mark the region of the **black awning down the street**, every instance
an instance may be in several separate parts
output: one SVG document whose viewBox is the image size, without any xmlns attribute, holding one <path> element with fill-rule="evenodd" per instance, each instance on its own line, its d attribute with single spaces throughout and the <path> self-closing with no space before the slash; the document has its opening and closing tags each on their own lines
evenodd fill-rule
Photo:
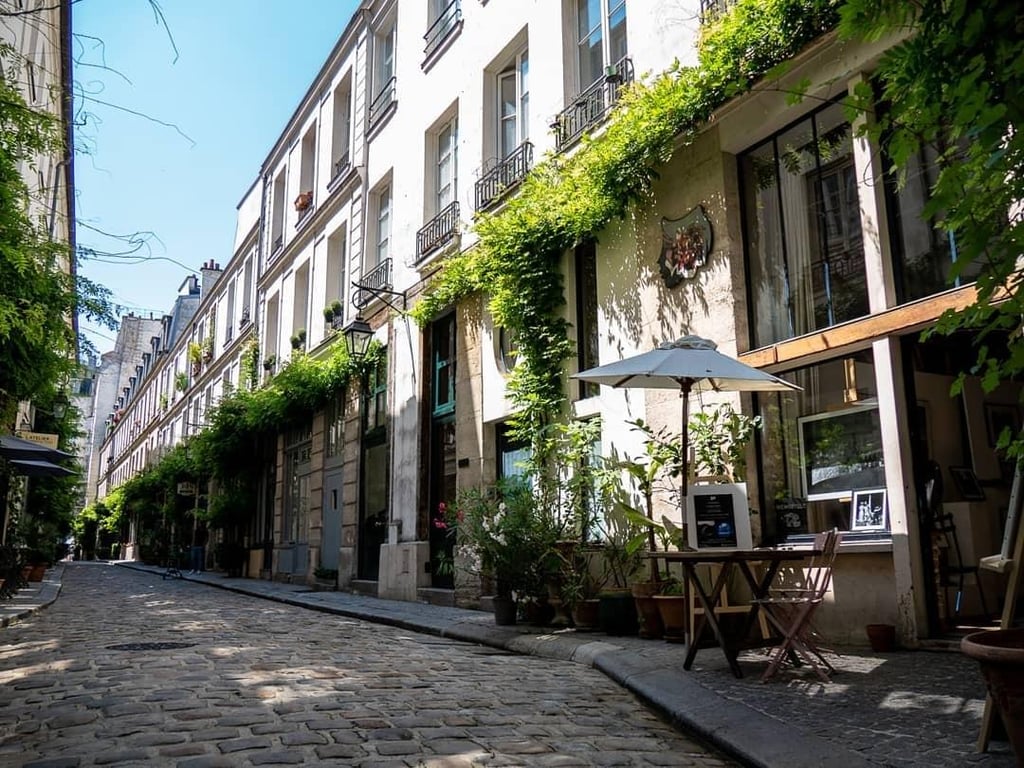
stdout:
<svg viewBox="0 0 1024 768">
<path fill-rule="evenodd" d="M 64 476 L 76 474 L 71 470 L 41 459 L 9 459 L 8 464 L 13 468 L 13 474 L 32 477 L 53 476 Z"/>
<path fill-rule="evenodd" d="M 11 459 L 25 459 L 40 460 L 52 462 L 70 458 L 74 455 L 59 450 L 50 448 L 44 445 L 10 435 L 0 435 L 0 457 Z"/>
</svg>

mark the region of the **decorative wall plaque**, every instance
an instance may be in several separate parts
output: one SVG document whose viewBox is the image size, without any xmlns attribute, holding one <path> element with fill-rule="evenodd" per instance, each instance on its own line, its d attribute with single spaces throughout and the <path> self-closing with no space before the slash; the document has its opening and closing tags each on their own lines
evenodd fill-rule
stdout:
<svg viewBox="0 0 1024 768">
<path fill-rule="evenodd" d="M 672 288 L 679 284 L 682 280 L 694 277 L 699 267 L 704 265 L 712 247 L 712 230 L 710 221 L 701 206 L 697 206 L 680 219 L 662 218 L 663 246 L 659 260 L 660 271 L 667 287 Z"/>
</svg>

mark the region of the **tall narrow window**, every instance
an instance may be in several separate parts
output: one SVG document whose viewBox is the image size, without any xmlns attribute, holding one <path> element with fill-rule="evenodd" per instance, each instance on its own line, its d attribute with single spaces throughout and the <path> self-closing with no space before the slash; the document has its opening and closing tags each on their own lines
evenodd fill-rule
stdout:
<svg viewBox="0 0 1024 768">
<path fill-rule="evenodd" d="M 285 175 L 283 171 L 274 179 L 272 190 L 271 250 L 271 256 L 283 246 L 283 240 L 285 193 Z"/>
<path fill-rule="evenodd" d="M 436 214 L 440 212 L 455 200 L 457 191 L 457 122 L 453 120 L 442 128 L 438 135 L 437 142 L 437 170 L 436 174 L 437 204 Z"/>
<path fill-rule="evenodd" d="M 346 247 L 344 228 L 340 228 L 327 239 L 327 261 L 325 295 L 325 307 L 330 306 L 333 302 L 337 301 L 344 305 L 344 295 L 345 255 Z M 332 323 L 334 327 L 341 328 L 342 318 L 336 313 Z"/>
<path fill-rule="evenodd" d="M 626 0 L 577 0 L 577 61 L 580 91 L 584 90 L 603 76 L 606 68 L 613 65 L 627 54 L 626 31 Z"/>
<path fill-rule="evenodd" d="M 386 185 L 379 193 L 377 201 L 376 242 L 375 252 L 376 262 L 372 267 L 380 264 L 390 256 L 391 210 L 392 194 L 390 185 Z"/>
<path fill-rule="evenodd" d="M 591 240 L 576 247 L 575 256 L 576 323 L 579 371 L 599 365 L 599 347 L 596 254 L 596 243 Z M 599 395 L 599 385 L 592 382 L 580 381 L 579 396 L 583 398 Z"/>
<path fill-rule="evenodd" d="M 373 84 L 374 97 L 370 104 L 368 117 L 370 128 L 378 124 L 386 115 L 391 114 L 391 108 L 395 101 L 395 29 L 392 23 L 391 27 L 377 34 L 375 41 Z"/>
<path fill-rule="evenodd" d="M 528 51 L 523 51 L 507 68 L 498 75 L 498 116 L 499 120 L 498 135 L 498 159 L 505 159 L 524 141 L 528 139 L 529 112 L 529 89 L 528 76 L 529 68 Z"/>
<path fill-rule="evenodd" d="M 455 405 L 455 380 L 456 356 L 455 315 L 452 313 L 433 324 L 432 344 L 433 358 L 433 391 L 432 414 L 436 416 L 453 413 Z"/>
<path fill-rule="evenodd" d="M 351 104 L 351 80 L 347 77 L 335 90 L 333 100 L 333 117 L 331 150 L 332 156 L 331 180 L 337 180 L 350 166 Z"/>
</svg>

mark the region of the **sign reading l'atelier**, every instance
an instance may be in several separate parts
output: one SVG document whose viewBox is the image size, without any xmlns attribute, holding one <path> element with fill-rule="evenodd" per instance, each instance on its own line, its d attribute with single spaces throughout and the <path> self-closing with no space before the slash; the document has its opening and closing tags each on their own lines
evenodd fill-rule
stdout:
<svg viewBox="0 0 1024 768">
<path fill-rule="evenodd" d="M 58 445 L 59 435 L 50 433 L 41 433 L 24 430 L 17 430 L 14 435 L 21 439 L 39 444 L 55 450 L 58 449 Z"/>
</svg>

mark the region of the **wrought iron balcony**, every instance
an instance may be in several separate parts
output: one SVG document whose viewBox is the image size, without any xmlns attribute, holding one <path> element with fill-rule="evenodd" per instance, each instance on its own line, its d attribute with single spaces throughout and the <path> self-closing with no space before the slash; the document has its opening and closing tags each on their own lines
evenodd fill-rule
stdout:
<svg viewBox="0 0 1024 768">
<path fill-rule="evenodd" d="M 396 101 L 396 79 L 393 75 L 384 85 L 370 104 L 369 111 L 369 126 L 371 129 L 388 113 L 389 109 Z"/>
<path fill-rule="evenodd" d="M 425 44 L 424 55 L 428 60 L 431 56 L 457 27 L 462 18 L 460 0 L 452 0 L 431 25 L 424 36 Z"/>
<path fill-rule="evenodd" d="M 519 145 L 516 149 L 480 178 L 475 185 L 475 207 L 477 211 L 485 210 L 498 202 L 506 194 L 517 186 L 521 182 L 532 165 L 533 153 L 533 145 L 527 141 Z"/>
<path fill-rule="evenodd" d="M 719 18 L 730 10 L 739 0 L 700 0 L 700 20 L 701 24 L 708 24 Z"/>
<path fill-rule="evenodd" d="M 449 205 L 417 232 L 417 240 L 416 259 L 418 263 L 427 255 L 451 240 L 458 231 L 460 214 L 459 205 L 457 201 Z"/>
<path fill-rule="evenodd" d="M 331 187 L 338 183 L 341 178 L 347 171 L 350 167 L 350 157 L 348 152 L 345 152 L 343 156 L 336 160 L 333 165 L 333 174 L 328 186 Z"/>
<path fill-rule="evenodd" d="M 363 274 L 358 284 L 354 284 L 355 288 L 352 300 L 353 305 L 358 309 L 362 309 L 376 296 L 378 291 L 390 291 L 392 287 L 392 258 L 386 258 L 368 272 Z"/>
<path fill-rule="evenodd" d="M 601 123 L 608 111 L 617 101 L 621 85 L 633 82 L 634 74 L 631 58 L 624 57 L 613 66 L 606 68 L 606 74 L 575 98 L 572 103 L 556 116 L 551 126 L 555 134 L 556 144 L 556 151 L 561 152 L 579 140 L 585 131 Z"/>
</svg>

